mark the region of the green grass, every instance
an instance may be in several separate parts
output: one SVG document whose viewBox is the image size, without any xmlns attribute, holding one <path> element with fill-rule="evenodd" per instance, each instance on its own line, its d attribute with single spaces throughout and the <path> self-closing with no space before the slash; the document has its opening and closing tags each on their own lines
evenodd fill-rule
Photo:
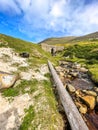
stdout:
<svg viewBox="0 0 98 130">
<path fill-rule="evenodd" d="M 5 90 L 2 92 L 2 94 L 3 96 L 8 97 L 14 97 L 19 95 L 19 91 L 17 89 L 9 88 Z"/>
<path fill-rule="evenodd" d="M 64 52 L 62 52 L 63 59 L 62 57 L 61 59 L 74 62 L 80 63 L 86 66 L 89 70 L 89 72 L 93 81 L 97 83 L 98 83 L 98 70 L 97 72 L 98 64 L 98 40 L 93 40 L 95 41 L 86 41 L 82 42 L 84 41 L 81 42 L 81 41 L 77 44 L 70 45 L 69 43 L 69 46 L 66 46 Z M 67 58 L 68 57 L 70 58 Z"/>
<path fill-rule="evenodd" d="M 98 84 L 98 64 L 95 64 L 87 66 L 89 67 L 89 72 L 93 81 Z"/>
<path fill-rule="evenodd" d="M 23 120 L 22 124 L 19 129 L 20 130 L 28 130 L 28 129 L 31 125 L 34 118 L 34 114 L 35 115 L 33 106 L 30 106 L 28 110 L 25 110 L 26 114 Z M 33 128 L 32 130 L 34 130 Z"/>
<path fill-rule="evenodd" d="M 27 80 L 21 80 L 19 84 L 12 88 L 9 88 L 2 91 L 2 95 L 6 97 L 14 97 L 20 95 L 20 94 L 29 93 L 29 94 L 32 94 L 34 91 L 36 91 L 36 87 L 39 84 L 38 81 L 35 79 L 27 81 Z M 29 88 L 28 90 L 27 88 Z M 26 89 L 27 89 L 27 90 Z"/>
</svg>

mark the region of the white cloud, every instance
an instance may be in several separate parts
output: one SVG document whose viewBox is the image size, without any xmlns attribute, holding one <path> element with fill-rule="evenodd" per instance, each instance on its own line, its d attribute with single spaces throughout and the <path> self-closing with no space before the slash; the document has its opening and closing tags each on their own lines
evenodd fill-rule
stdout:
<svg viewBox="0 0 98 130">
<path fill-rule="evenodd" d="M 41 33 L 41 29 L 43 33 L 43 29 L 44 31 L 44 33 L 49 31 L 50 32 L 54 34 L 60 32 L 63 34 L 67 35 L 80 35 L 98 30 L 98 2 L 96 3 L 91 3 L 85 4 L 86 0 L 81 0 L 83 1 L 77 0 L 10 0 L 10 3 L 9 0 L 0 0 L 0 11 L 12 11 L 18 15 L 23 14 L 20 20 L 21 22 L 19 25 L 20 31 L 21 31 L 31 36 L 34 34 L 34 35 L 38 36 L 38 33 Z M 39 34 L 40 37 L 41 34 Z"/>
<path fill-rule="evenodd" d="M 0 12 L 8 12 L 6 13 L 10 12 L 8 13 L 20 14 L 21 12 L 20 8 L 17 6 L 14 0 L 9 0 L 11 1 L 7 0 L 0 0 Z"/>
</svg>

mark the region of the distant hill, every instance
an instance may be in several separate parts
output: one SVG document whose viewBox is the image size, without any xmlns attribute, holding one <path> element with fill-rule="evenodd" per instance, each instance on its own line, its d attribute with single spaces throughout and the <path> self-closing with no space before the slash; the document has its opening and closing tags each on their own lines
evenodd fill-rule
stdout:
<svg viewBox="0 0 98 130">
<path fill-rule="evenodd" d="M 44 40 L 39 43 L 39 44 L 43 43 L 50 44 L 63 44 L 68 42 L 76 38 L 77 37 L 71 36 L 69 36 L 67 37 L 54 38 L 49 38 Z"/>
<path fill-rule="evenodd" d="M 91 40 L 98 39 L 98 32 L 93 32 L 95 33 L 92 33 L 82 36 L 76 38 L 73 40 Z"/>
<path fill-rule="evenodd" d="M 49 38 L 44 40 L 39 43 L 42 44 L 40 43 L 50 44 L 60 44 L 71 43 L 79 41 L 89 40 L 93 40 L 96 39 L 94 40 L 98 39 L 98 32 L 96 32 L 82 36 L 78 37 L 72 36 L 57 38 Z"/>
</svg>

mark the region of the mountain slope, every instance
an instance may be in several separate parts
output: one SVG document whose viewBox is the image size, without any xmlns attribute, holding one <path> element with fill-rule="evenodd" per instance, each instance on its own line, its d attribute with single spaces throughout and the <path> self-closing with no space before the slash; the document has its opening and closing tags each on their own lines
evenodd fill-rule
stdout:
<svg viewBox="0 0 98 130">
<path fill-rule="evenodd" d="M 82 36 L 78 37 L 72 36 L 67 37 L 55 38 L 49 38 L 44 40 L 39 43 L 41 44 L 43 43 L 48 44 L 58 44 L 62 45 L 68 43 L 73 43 L 81 41 L 90 40 L 98 39 L 98 32 L 96 32 Z"/>
<path fill-rule="evenodd" d="M 0 116 L 4 118 L 0 118 L 0 127 L 2 130 L 4 129 L 8 130 L 12 129 L 21 130 L 27 130 L 31 129 L 32 130 L 36 129 L 36 130 L 40 129 L 44 130 L 48 130 L 53 129 L 51 130 L 56 130 L 58 129 L 63 130 L 64 124 L 62 117 L 59 113 L 58 111 L 57 104 L 58 104 L 55 98 L 52 87 L 49 71 L 46 62 L 47 64 L 47 59 L 49 59 L 53 60 L 53 59 L 49 53 L 45 52 L 41 49 L 40 45 L 38 45 L 15 38 L 1 34 L 0 35 L 0 71 L 7 72 L 14 75 L 18 75 L 18 78 L 16 82 L 13 87 L 0 91 Z M 20 52 L 21 54 L 23 52 L 27 52 L 30 54 L 29 58 L 24 58 L 20 56 Z"/>
<path fill-rule="evenodd" d="M 39 43 L 39 44 L 43 43 L 48 44 L 63 44 L 69 42 L 69 41 L 74 39 L 75 38 L 77 37 L 71 36 L 68 37 L 64 37 L 58 38 L 49 38 L 44 40 Z"/>
</svg>

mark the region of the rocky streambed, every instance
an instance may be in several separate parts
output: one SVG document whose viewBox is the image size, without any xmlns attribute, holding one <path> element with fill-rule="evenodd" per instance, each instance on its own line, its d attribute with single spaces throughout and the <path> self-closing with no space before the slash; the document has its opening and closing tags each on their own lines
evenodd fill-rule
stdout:
<svg viewBox="0 0 98 130">
<path fill-rule="evenodd" d="M 70 62 L 63 61 L 59 61 L 59 66 L 55 67 L 55 68 L 61 79 L 64 85 L 65 89 L 69 92 L 75 103 L 79 111 L 83 117 L 87 124 L 90 130 L 98 130 L 98 86 L 95 85 L 90 78 L 88 74 L 88 69 L 87 69 L 79 64 Z"/>
</svg>

